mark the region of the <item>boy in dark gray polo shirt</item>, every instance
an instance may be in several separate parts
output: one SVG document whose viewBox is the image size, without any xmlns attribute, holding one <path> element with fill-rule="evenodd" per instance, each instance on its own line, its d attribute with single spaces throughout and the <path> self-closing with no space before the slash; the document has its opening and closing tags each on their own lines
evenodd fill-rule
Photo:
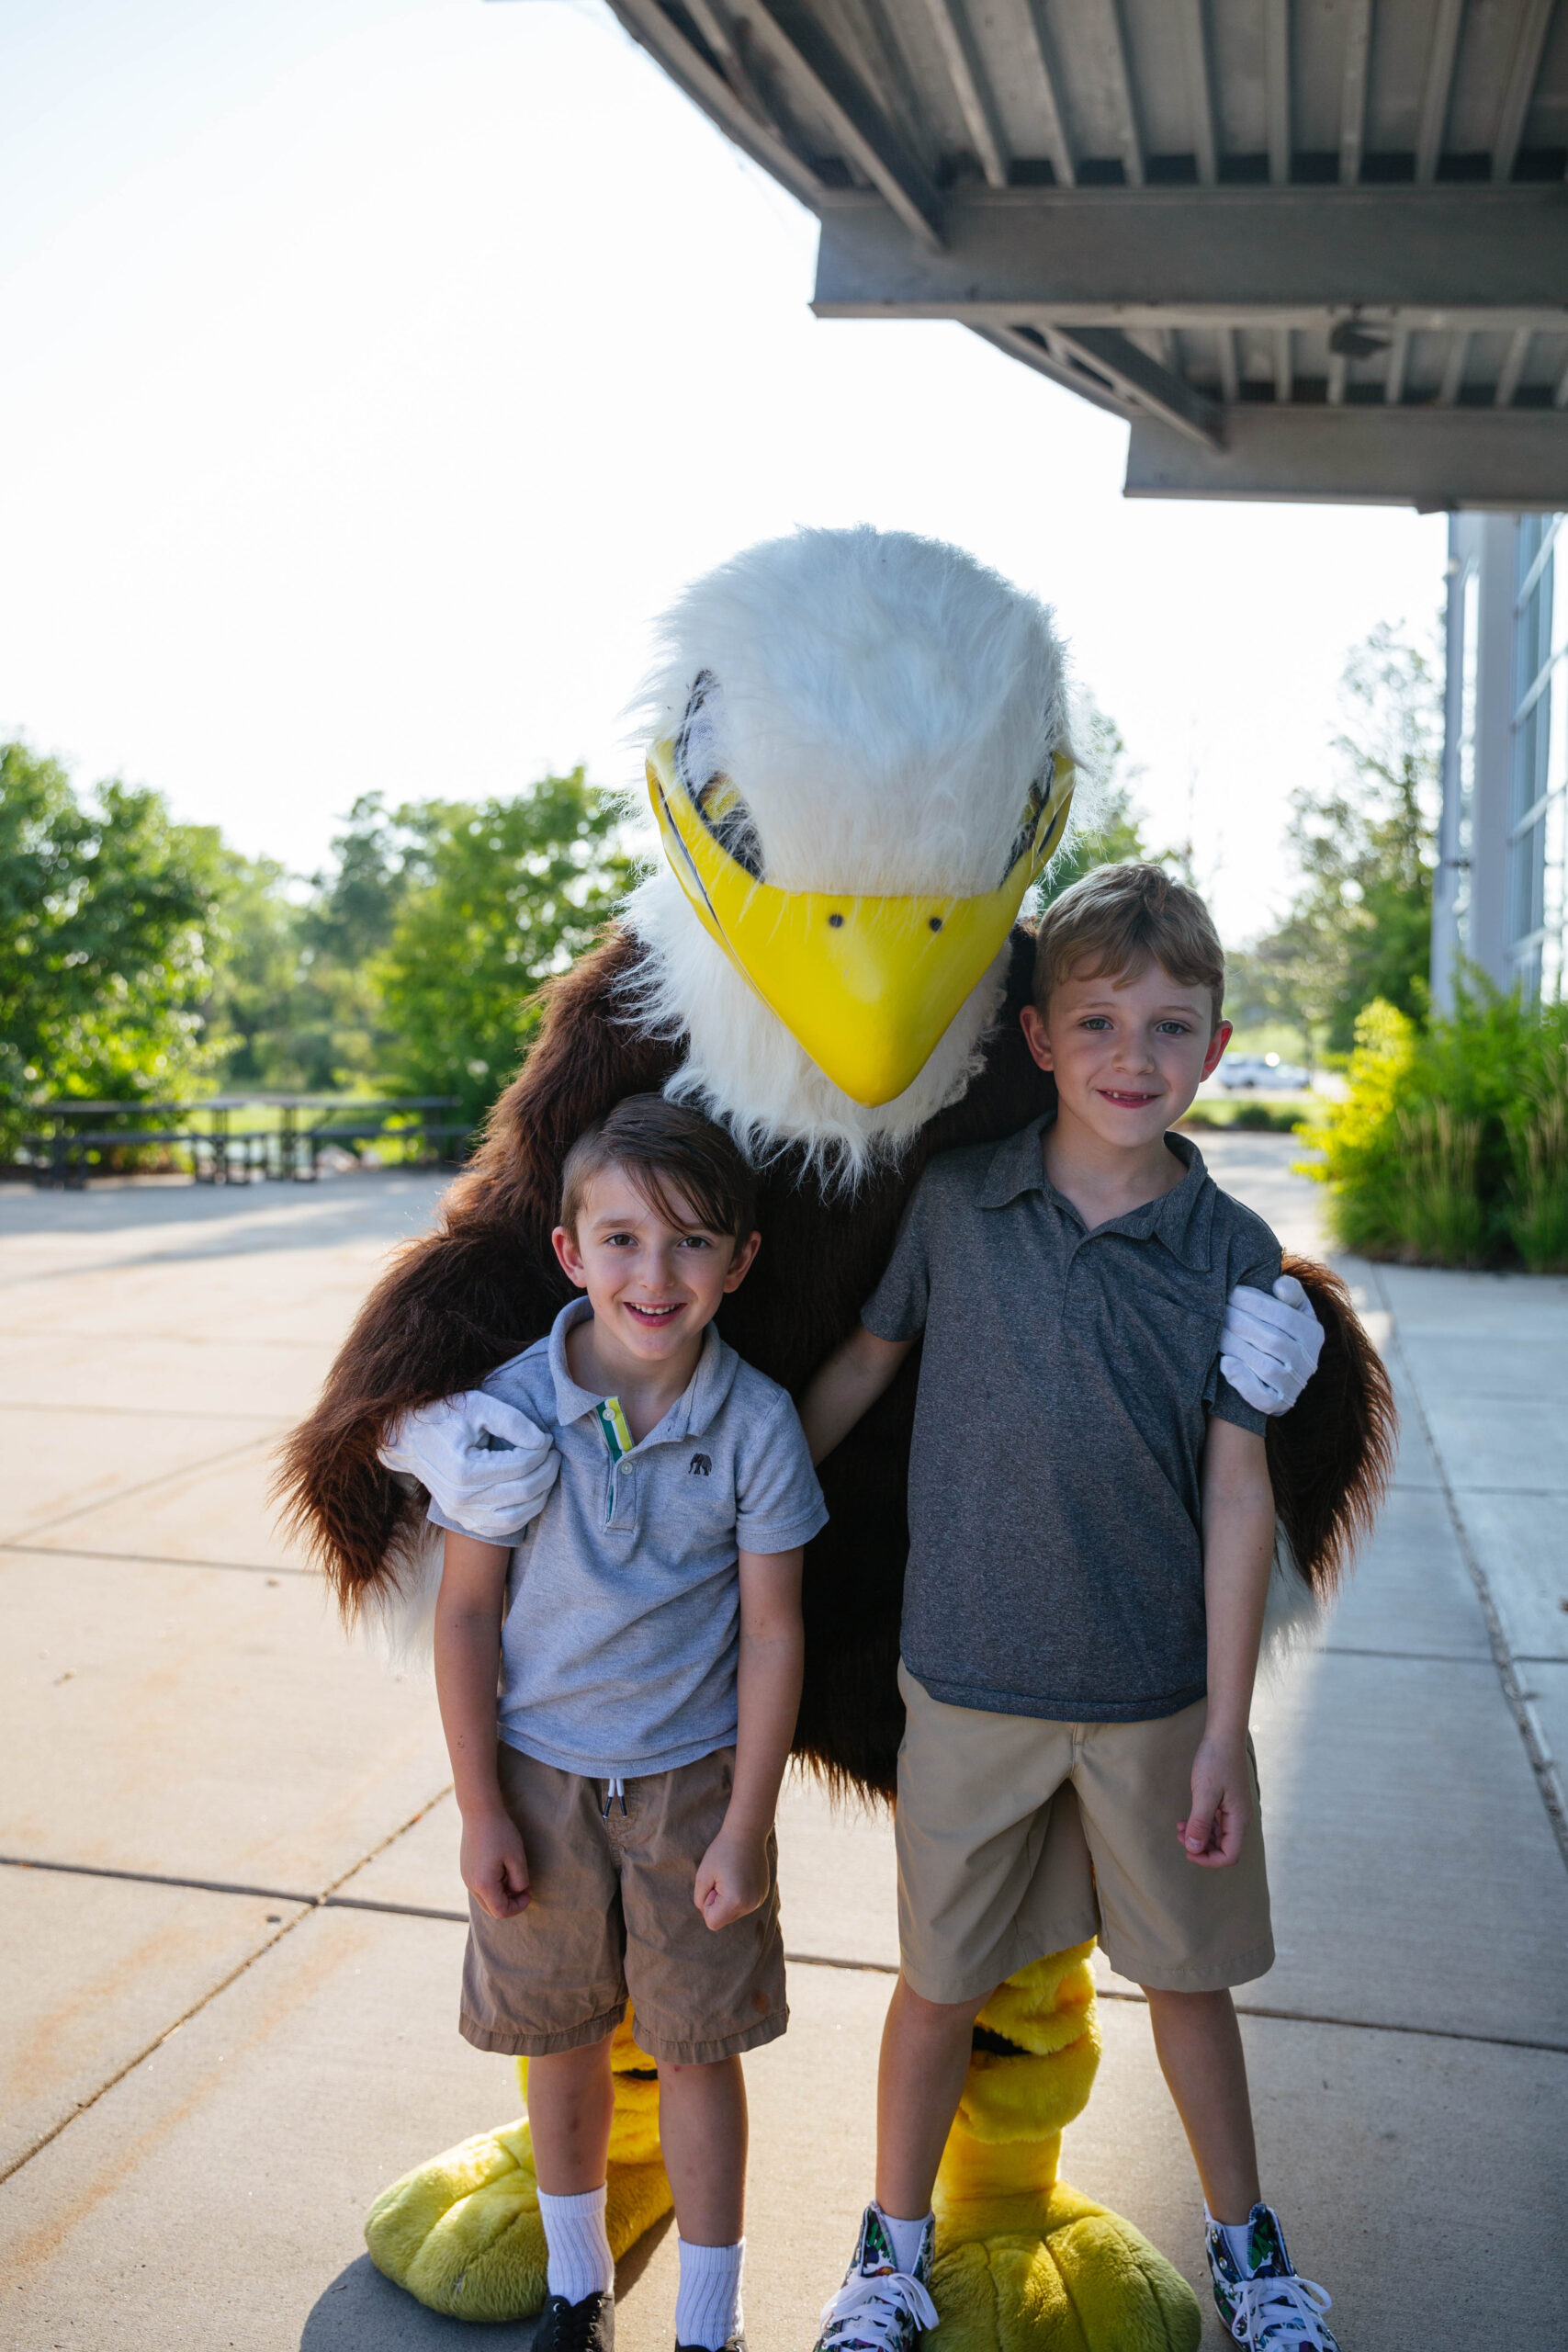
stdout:
<svg viewBox="0 0 1568 2352">
<path fill-rule="evenodd" d="M 814 1459 L 831 1452 L 924 1336 L 911 1465 L 900 1681 L 908 1710 L 897 1811 L 901 1963 L 881 2054 L 877 2188 L 844 2289 L 827 2310 L 818 2352 L 904 2352 L 932 2324 L 931 2194 L 970 2056 L 973 2021 L 998 1984 L 1032 1961 L 1092 1937 L 1147 1994 L 1157 2052 L 1203 2182 L 1214 2295 L 1226 2327 L 1258 2352 L 1333 2352 L 1323 2291 L 1293 2272 L 1276 2215 L 1261 2199 L 1245 2066 L 1229 1987 L 1266 1972 L 1274 1959 L 1248 1718 L 1275 1535 L 1261 1415 L 1224 1377 L 1219 1341 L 1227 1293 L 1238 1281 L 1269 1292 L 1280 1269 L 1280 1245 L 1264 1223 L 1213 1184 L 1193 1145 L 1169 1131 L 1224 1049 L 1223 951 L 1201 899 L 1156 868 L 1128 865 L 1098 869 L 1045 910 L 1024 1030 L 1032 1054 L 1057 1080 L 1058 1111 L 1001 1144 L 945 1155 L 926 1170 L 861 1328 L 816 1376 L 801 1408 Z"/>
</svg>

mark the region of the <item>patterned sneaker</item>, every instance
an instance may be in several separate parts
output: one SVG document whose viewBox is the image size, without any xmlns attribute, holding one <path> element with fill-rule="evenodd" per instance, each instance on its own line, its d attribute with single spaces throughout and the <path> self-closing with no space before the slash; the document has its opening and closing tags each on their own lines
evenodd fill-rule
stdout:
<svg viewBox="0 0 1568 2352">
<path fill-rule="evenodd" d="M 572 2304 L 560 2295 L 547 2296 L 535 2338 L 534 2352 L 615 2352 L 615 2300 L 613 2292 L 595 2292 Z"/>
<path fill-rule="evenodd" d="M 854 2257 L 840 2289 L 822 2309 L 819 2337 L 813 2352 L 912 2352 L 919 2334 L 936 2328 L 939 2316 L 928 2289 L 934 2260 L 934 2221 L 927 2218 L 913 2274 L 900 2272 L 884 2217 L 874 2202 L 866 2208 Z"/>
<path fill-rule="evenodd" d="M 1320 2286 L 1297 2275 L 1291 2262 L 1277 2214 L 1260 2201 L 1248 2217 L 1248 2275 L 1239 2270 L 1220 2228 L 1212 2224 L 1206 2232 L 1206 2246 L 1214 2296 L 1220 2317 L 1232 2336 L 1250 2352 L 1339 2352 L 1338 2344 L 1321 2316 L 1331 2307 L 1331 2298 Z"/>
</svg>

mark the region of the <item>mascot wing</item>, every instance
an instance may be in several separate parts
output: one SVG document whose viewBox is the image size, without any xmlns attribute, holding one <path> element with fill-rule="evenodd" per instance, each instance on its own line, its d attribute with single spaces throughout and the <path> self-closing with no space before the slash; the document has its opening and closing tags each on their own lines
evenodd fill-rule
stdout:
<svg viewBox="0 0 1568 2352">
<path fill-rule="evenodd" d="M 681 1046 L 651 1039 L 627 1022 L 617 992 L 641 954 L 634 941 L 615 932 L 551 988 L 546 1023 L 523 1071 L 494 1107 L 475 1162 L 446 1193 L 437 1228 L 407 1246 L 366 1300 L 311 1413 L 284 1444 L 275 1487 L 286 1526 L 331 1583 L 346 1616 L 355 1619 L 367 1605 L 382 1619 L 397 1592 L 414 1600 L 427 1586 L 425 1491 L 381 1465 L 377 1450 L 405 1412 L 478 1385 L 493 1368 L 545 1335 L 570 1292 L 551 1248 L 562 1159 L 581 1129 L 627 1094 L 660 1089 L 681 1061 Z"/>
<path fill-rule="evenodd" d="M 1392 1472 L 1397 1435 L 1397 1415 L 1389 1377 L 1355 1309 L 1344 1280 L 1323 1263 L 1285 1252 L 1282 1271 L 1301 1281 L 1325 1335 L 1318 1364 L 1296 1405 L 1268 1424 L 1267 1450 L 1284 1556 L 1271 1603 L 1269 1630 L 1290 1635 L 1299 1622 L 1314 1618 L 1336 1597 L 1360 1542 L 1370 1534 Z"/>
</svg>

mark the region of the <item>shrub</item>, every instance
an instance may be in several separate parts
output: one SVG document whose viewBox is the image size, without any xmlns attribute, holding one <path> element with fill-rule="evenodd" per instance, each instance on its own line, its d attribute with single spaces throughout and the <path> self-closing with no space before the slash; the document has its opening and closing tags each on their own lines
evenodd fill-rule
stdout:
<svg viewBox="0 0 1568 2352">
<path fill-rule="evenodd" d="M 1519 1261 L 1536 1272 L 1568 1265 L 1568 1005 L 1532 1006 L 1472 974 L 1458 992 L 1452 1016 L 1430 1018 L 1423 1027 L 1387 1002 L 1374 1001 L 1359 1016 L 1345 1098 L 1323 1106 L 1303 1134 L 1322 1158 L 1304 1170 L 1331 1186 L 1330 1224 L 1340 1244 L 1367 1255 L 1458 1267 Z"/>
<path fill-rule="evenodd" d="M 1509 1220 L 1512 1238 L 1526 1267 L 1536 1272 L 1568 1272 L 1568 1064 L 1564 1064 L 1554 1086 L 1544 1083 L 1526 1104 L 1519 1106 L 1510 1123 L 1509 1139 L 1513 1156 L 1514 1195 Z"/>
</svg>

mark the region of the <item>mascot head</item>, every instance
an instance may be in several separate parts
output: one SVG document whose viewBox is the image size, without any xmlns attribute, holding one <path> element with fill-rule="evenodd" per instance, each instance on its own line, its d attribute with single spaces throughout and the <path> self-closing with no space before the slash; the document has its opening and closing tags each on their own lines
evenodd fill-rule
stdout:
<svg viewBox="0 0 1568 2352">
<path fill-rule="evenodd" d="M 689 1038 L 688 1057 L 672 1087 L 724 1116 L 756 1158 L 795 1144 L 850 1178 L 964 1092 L 1001 1000 L 1010 932 L 1024 897 L 1062 839 L 1073 790 L 1063 659 L 1048 611 L 960 551 L 913 535 L 809 530 L 747 550 L 693 585 L 662 619 L 660 662 L 647 685 L 648 786 L 665 860 L 634 896 L 630 921 L 649 952 L 641 1012 Z"/>
</svg>

